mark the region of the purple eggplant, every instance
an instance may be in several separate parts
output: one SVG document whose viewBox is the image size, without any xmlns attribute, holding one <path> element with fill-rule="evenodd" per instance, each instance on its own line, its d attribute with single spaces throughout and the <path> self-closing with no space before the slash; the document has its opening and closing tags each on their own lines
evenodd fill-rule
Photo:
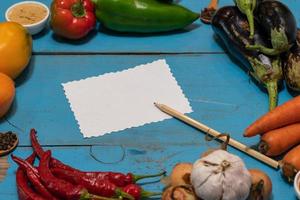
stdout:
<svg viewBox="0 0 300 200">
<path fill-rule="evenodd" d="M 252 45 L 248 45 L 247 48 L 252 50 L 256 50 L 261 52 L 267 55 L 278 55 L 282 53 L 287 52 L 294 44 L 296 40 L 297 30 L 296 20 L 294 16 L 287 6 L 282 3 L 278 1 L 272 0 L 268 0 L 260 3 L 255 11 L 255 15 L 260 27 L 259 27 L 268 38 L 271 44 L 271 47 L 265 46 L 258 44 Z"/>
<path fill-rule="evenodd" d="M 285 81 L 288 88 L 291 93 L 295 95 L 299 95 L 300 93 L 300 48 L 297 44 L 296 46 L 292 48 L 290 52 L 287 55 L 285 60 L 284 58 L 284 65 L 283 65 Z"/>
<path fill-rule="evenodd" d="M 255 43 L 265 45 L 264 41 L 265 41 L 258 29 L 255 29 L 253 39 L 249 38 L 250 28 L 247 18 L 241 13 L 237 7 L 231 6 L 227 6 L 218 10 L 214 16 L 212 20 L 212 27 L 217 37 L 221 40 L 225 47 L 228 53 L 242 64 L 243 68 L 248 70 L 250 74 L 256 81 L 260 85 L 267 89 L 269 96 L 269 111 L 275 108 L 277 104 L 278 89 L 278 85 L 281 81 L 283 76 L 282 72 L 281 63 L 279 57 L 272 58 L 265 55 L 256 51 L 246 49 L 246 46 Z"/>
</svg>

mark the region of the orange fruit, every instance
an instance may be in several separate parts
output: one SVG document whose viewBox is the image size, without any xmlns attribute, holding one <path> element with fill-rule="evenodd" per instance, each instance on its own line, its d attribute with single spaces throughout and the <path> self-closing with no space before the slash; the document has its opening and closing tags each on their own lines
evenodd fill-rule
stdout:
<svg viewBox="0 0 300 200">
<path fill-rule="evenodd" d="M 10 107 L 14 99 L 15 95 L 15 88 L 14 81 L 8 76 L 2 73 L 0 73 L 0 118 L 1 118 L 6 114 Z"/>
</svg>

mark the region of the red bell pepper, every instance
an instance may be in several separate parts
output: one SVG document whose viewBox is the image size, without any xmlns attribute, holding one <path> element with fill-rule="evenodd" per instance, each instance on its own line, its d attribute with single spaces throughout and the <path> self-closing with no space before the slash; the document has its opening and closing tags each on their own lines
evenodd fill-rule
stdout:
<svg viewBox="0 0 300 200">
<path fill-rule="evenodd" d="M 95 26 L 96 22 L 96 18 L 94 12 L 94 4 L 89 0 L 53 0 L 51 7 L 51 19 L 50 23 L 53 31 L 58 35 L 70 39 L 79 39 L 87 35 Z"/>
</svg>

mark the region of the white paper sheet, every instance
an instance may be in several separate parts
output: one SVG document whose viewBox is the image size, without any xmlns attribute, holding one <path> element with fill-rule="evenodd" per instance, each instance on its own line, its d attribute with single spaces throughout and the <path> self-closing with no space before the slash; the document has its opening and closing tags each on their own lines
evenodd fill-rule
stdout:
<svg viewBox="0 0 300 200">
<path fill-rule="evenodd" d="M 193 111 L 190 105 L 177 82 L 173 76 L 168 65 L 165 60 L 157 60 L 157 61 L 118 72 L 114 73 L 110 73 L 77 81 L 74 81 L 62 84 L 67 98 L 77 121 L 82 134 L 86 137 L 99 136 L 109 133 L 143 125 L 147 123 L 155 122 L 170 118 L 171 117 L 163 113 L 154 106 L 154 102 L 162 103 L 170 106 L 183 113 L 188 113 Z"/>
</svg>

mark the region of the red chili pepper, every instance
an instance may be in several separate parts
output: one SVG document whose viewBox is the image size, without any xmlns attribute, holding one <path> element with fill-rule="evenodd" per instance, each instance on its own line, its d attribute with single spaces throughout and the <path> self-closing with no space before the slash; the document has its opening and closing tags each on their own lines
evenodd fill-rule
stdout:
<svg viewBox="0 0 300 200">
<path fill-rule="evenodd" d="M 45 152 L 40 161 L 39 168 L 38 168 L 41 179 L 47 189 L 52 193 L 61 198 L 65 200 L 98 200 L 115 200 L 117 199 L 97 196 L 89 193 L 88 192 L 83 186 L 79 185 L 74 185 L 69 182 L 66 181 L 55 177 L 51 172 L 49 166 L 49 162 L 51 157 L 51 153 L 49 150 Z"/>
<path fill-rule="evenodd" d="M 37 139 L 36 134 L 37 133 L 35 129 L 31 129 L 30 134 L 31 143 L 35 153 L 36 153 L 39 158 L 40 158 L 44 155 L 45 151 L 42 148 Z M 51 158 L 50 163 L 50 167 L 58 167 L 62 169 L 69 170 L 75 170 L 74 168 L 67 165 L 56 159 L 52 157 Z"/>
<path fill-rule="evenodd" d="M 40 179 L 37 169 L 35 168 L 29 163 L 15 156 L 11 155 L 12 158 L 26 174 L 29 180 L 29 181 L 38 193 L 43 197 L 49 200 L 59 200 L 51 194 L 45 187 L 41 182 Z"/>
<path fill-rule="evenodd" d="M 79 39 L 87 35 L 95 26 L 96 22 L 96 18 L 94 12 L 94 4 L 89 0 L 54 0 L 51 5 L 51 18 L 50 22 L 52 29 L 56 34 L 69 39 Z"/>
<path fill-rule="evenodd" d="M 100 179 L 96 177 L 88 177 L 81 173 L 79 173 L 75 171 L 66 170 L 58 168 L 54 168 L 50 171 L 57 177 L 63 179 L 70 182 L 74 184 L 78 184 L 83 186 L 91 193 L 107 197 L 116 197 L 129 199 L 133 199 L 133 197 L 124 192 L 121 188 L 119 188 L 114 184 L 108 180 L 106 179 Z"/>
<path fill-rule="evenodd" d="M 47 200 L 38 194 L 30 187 L 28 183 L 28 179 L 24 171 L 19 167 L 17 170 L 16 175 L 16 180 L 18 195 L 20 200 Z M 26 159 L 26 161 L 32 164 L 34 161 L 36 155 L 34 153 Z"/>
<path fill-rule="evenodd" d="M 161 195 L 162 193 L 158 192 L 160 193 L 155 192 L 151 192 L 144 190 L 138 185 L 134 184 L 132 184 L 125 186 L 123 189 L 123 191 L 129 194 L 134 197 L 135 200 L 139 200 L 143 198 L 149 198 L 149 197 Z"/>
<path fill-rule="evenodd" d="M 137 175 L 130 173 L 126 174 L 126 175 L 121 173 L 115 172 L 84 172 L 69 166 L 54 158 L 51 158 L 50 164 L 51 168 L 58 168 L 71 171 L 87 178 L 96 178 L 100 180 L 108 180 L 115 184 L 115 185 L 119 187 L 123 187 L 129 184 L 131 184 L 135 183 L 140 180 L 147 178 L 149 178 L 161 176 L 165 174 L 165 172 L 160 173 L 152 175 Z M 33 128 L 30 133 L 30 135 L 32 146 L 34 150 L 40 158 L 41 158 L 44 153 L 44 151 L 38 142 L 36 135 L 36 132 Z"/>
</svg>

